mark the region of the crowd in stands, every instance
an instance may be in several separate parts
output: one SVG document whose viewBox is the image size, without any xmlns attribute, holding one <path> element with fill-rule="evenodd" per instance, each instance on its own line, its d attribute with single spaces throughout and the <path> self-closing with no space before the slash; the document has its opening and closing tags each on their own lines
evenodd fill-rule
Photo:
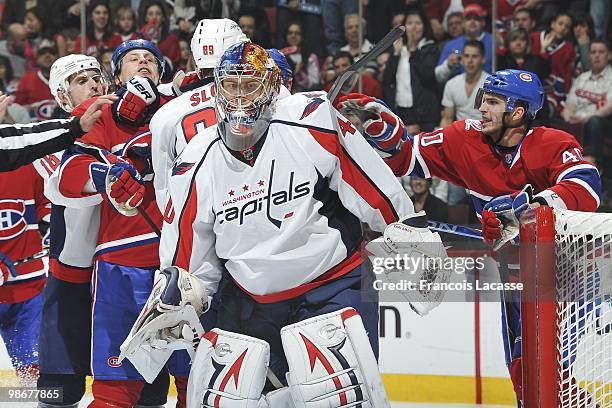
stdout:
<svg viewBox="0 0 612 408">
<path fill-rule="evenodd" d="M 612 207 L 612 137 L 612 69 L 610 65 L 610 0 L 497 0 L 497 16 L 492 18 L 492 0 L 173 0 L 89 0 L 85 11 L 87 24 L 83 43 L 80 31 L 80 0 L 1 0 L 0 91 L 14 95 L 14 101 L 4 123 L 21 123 L 61 116 L 48 89 L 49 70 L 55 59 L 73 52 L 96 56 L 108 71 L 113 50 L 124 40 L 142 38 L 154 41 L 167 59 L 166 82 L 178 70 L 192 70 L 194 66 L 190 51 L 190 38 L 199 19 L 228 17 L 235 20 L 251 40 L 265 47 L 276 47 L 286 56 L 294 71 L 293 92 L 328 89 L 335 78 L 368 51 L 393 27 L 404 24 L 407 34 L 345 85 L 344 93 L 361 92 L 381 99 L 403 119 L 411 133 L 434 130 L 457 120 L 481 117 L 473 101 L 486 76 L 495 69 L 518 68 L 535 72 L 545 85 L 547 102 L 533 123 L 567 130 L 583 144 L 585 156 L 599 167 L 604 183 L 603 212 Z M 438 207 L 450 206 L 452 215 L 457 206 L 469 206 L 469 200 L 464 189 L 436 180 L 405 180 L 406 189 L 413 191 L 418 208 L 435 206 L 436 218 L 449 218 Z"/>
</svg>

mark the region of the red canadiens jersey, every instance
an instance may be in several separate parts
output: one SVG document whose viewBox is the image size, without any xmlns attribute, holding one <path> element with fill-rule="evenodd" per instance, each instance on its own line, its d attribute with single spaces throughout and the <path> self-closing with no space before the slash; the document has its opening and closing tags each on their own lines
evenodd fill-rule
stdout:
<svg viewBox="0 0 612 408">
<path fill-rule="evenodd" d="M 442 129 L 433 132 L 416 135 L 403 145 L 400 152 L 386 160 L 396 175 L 412 175 L 423 178 L 435 176 L 466 188 L 473 199 L 476 211 L 480 214 L 485 204 L 495 197 L 519 191 L 528 183 L 532 185 L 537 195 L 545 199 L 549 205 L 559 208 L 582 211 L 595 211 L 600 204 L 601 182 L 597 169 L 582 158 L 582 149 L 573 136 L 560 130 L 543 127 L 532 128 L 512 152 L 501 152 L 496 149 L 482 132 L 480 122 L 476 120 L 457 121 Z"/>
<path fill-rule="evenodd" d="M 84 54 L 90 56 L 97 56 L 101 49 L 105 48 L 113 50 L 117 48 L 123 41 L 121 36 L 117 33 L 113 33 L 110 37 L 105 40 L 101 40 L 93 41 L 87 36 L 85 38 L 85 51 L 81 53 L 81 46 L 80 35 L 76 40 L 74 54 Z"/>
<path fill-rule="evenodd" d="M 31 164 L 13 171 L 0 173 L 0 251 L 10 261 L 14 262 L 28 257 L 42 250 L 42 240 L 37 223 L 41 220 L 49 221 L 50 209 L 50 203 L 44 195 L 44 182 Z M 16 303 L 30 299 L 42 291 L 46 278 L 46 270 L 41 258 L 16 267 L 16 276 L 9 275 L 8 281 L 0 287 L 0 303 Z"/>
<path fill-rule="evenodd" d="M 575 54 L 573 45 L 567 40 L 560 43 L 551 45 L 546 49 L 542 49 L 542 45 L 546 32 L 540 32 L 531 33 L 532 53 L 540 56 L 551 61 L 551 75 L 547 78 L 541 78 L 542 82 L 545 86 L 548 101 L 554 105 L 556 109 L 560 109 L 560 103 L 570 91 L 571 86 Z"/>
<path fill-rule="evenodd" d="M 53 112 L 57 105 L 50 91 L 48 81 L 39 70 L 26 72 L 20 81 L 17 89 L 15 93 L 15 102 L 22 105 L 32 105 L 30 114 L 38 120 L 46 120 L 51 119 Z"/>
<path fill-rule="evenodd" d="M 60 167 L 58 187 L 59 192 L 67 201 L 67 206 L 76 207 L 101 203 L 100 216 L 100 227 L 95 255 L 97 259 L 126 266 L 151 267 L 159 264 L 158 248 L 159 238 L 142 215 L 127 217 L 118 213 L 106 199 L 99 194 L 87 194 L 82 192 L 85 185 L 91 182 L 89 164 L 99 161 L 105 162 L 104 158 L 109 152 L 127 158 L 133 162 L 145 181 L 145 198 L 140 206 L 157 226 L 161 228 L 162 216 L 156 205 L 150 165 L 150 135 L 148 125 L 138 128 L 115 123 L 109 106 L 105 106 L 102 111 L 102 115 L 92 130 L 78 140 L 92 147 L 75 149 L 64 154 Z"/>
</svg>

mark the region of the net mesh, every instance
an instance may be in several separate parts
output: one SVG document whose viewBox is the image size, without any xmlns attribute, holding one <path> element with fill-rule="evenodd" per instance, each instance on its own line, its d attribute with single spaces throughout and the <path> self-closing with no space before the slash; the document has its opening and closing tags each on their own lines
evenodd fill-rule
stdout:
<svg viewBox="0 0 612 408">
<path fill-rule="evenodd" d="M 557 317 L 557 344 L 559 348 L 559 378 L 561 382 L 559 389 L 559 407 L 612 407 L 612 214 L 585 213 L 555 209 L 557 292 L 558 300 Z"/>
</svg>

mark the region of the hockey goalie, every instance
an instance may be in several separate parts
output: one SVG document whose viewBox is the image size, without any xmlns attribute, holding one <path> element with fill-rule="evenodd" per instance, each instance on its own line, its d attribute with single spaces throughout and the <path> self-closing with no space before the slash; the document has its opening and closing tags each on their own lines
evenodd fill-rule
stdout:
<svg viewBox="0 0 612 408">
<path fill-rule="evenodd" d="M 176 160 L 169 179 L 170 202 L 166 206 L 160 247 L 161 271 L 157 273 L 152 294 L 122 348 L 121 358 L 129 358 L 146 379 L 154 378 L 173 348 L 191 348 L 193 359 L 187 394 L 187 407 L 338 407 L 342 406 L 389 407 L 378 367 L 378 306 L 376 293 L 361 284 L 362 274 L 367 273 L 363 263 L 361 222 L 384 235 L 370 246 L 375 255 L 384 256 L 411 251 L 426 256 L 445 257 L 445 250 L 438 235 L 427 230 L 425 213 L 415 213 L 411 201 L 385 163 L 345 118 L 330 106 L 323 92 L 299 94 L 277 99 L 281 81 L 278 68 L 263 48 L 248 42 L 232 45 L 223 55 L 215 73 L 217 123 L 195 136 Z M 216 325 L 204 333 L 199 317 L 216 313 Z M 423 301 L 412 304 L 417 313 L 424 314 L 436 303 Z M 441 272 L 432 279 L 448 279 Z"/>
</svg>

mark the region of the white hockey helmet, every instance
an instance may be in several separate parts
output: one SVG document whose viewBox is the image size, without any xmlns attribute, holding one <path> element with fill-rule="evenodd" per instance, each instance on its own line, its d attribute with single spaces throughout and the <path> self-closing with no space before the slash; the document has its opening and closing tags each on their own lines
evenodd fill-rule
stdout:
<svg viewBox="0 0 612 408">
<path fill-rule="evenodd" d="M 191 45 L 191 49 L 196 65 L 199 70 L 204 69 L 212 69 L 217 67 L 221 57 L 228 48 L 236 43 L 249 41 L 236 22 L 226 18 L 221 19 L 204 19 L 199 21 L 192 38 Z"/>
<path fill-rule="evenodd" d="M 70 98 L 60 99 L 57 93 L 61 92 L 68 97 L 69 89 L 69 78 L 75 74 L 85 70 L 94 69 L 98 71 L 106 87 L 106 82 L 99 62 L 93 57 L 80 54 L 70 54 L 56 60 L 51 67 L 50 72 L 49 86 L 51 92 L 58 104 L 67 112 L 71 112 L 73 108 Z"/>
</svg>

